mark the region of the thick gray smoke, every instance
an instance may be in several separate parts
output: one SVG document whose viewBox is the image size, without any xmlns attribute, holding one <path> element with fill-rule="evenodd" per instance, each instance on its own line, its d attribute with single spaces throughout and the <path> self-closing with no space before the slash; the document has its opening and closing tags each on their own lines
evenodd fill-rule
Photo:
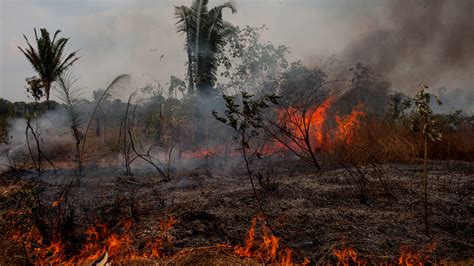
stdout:
<svg viewBox="0 0 474 266">
<path fill-rule="evenodd" d="M 445 81 L 457 86 L 472 89 L 474 66 L 474 0 L 406 0 L 404 1 L 389 1 L 383 8 L 382 16 L 379 22 L 374 19 L 374 23 L 379 24 L 364 34 L 362 38 L 355 42 L 348 45 L 343 56 L 351 62 L 357 61 L 365 63 L 371 66 L 378 72 L 390 80 L 399 89 L 404 89 L 415 86 L 420 83 L 426 83 L 437 86 L 442 86 Z"/>
</svg>

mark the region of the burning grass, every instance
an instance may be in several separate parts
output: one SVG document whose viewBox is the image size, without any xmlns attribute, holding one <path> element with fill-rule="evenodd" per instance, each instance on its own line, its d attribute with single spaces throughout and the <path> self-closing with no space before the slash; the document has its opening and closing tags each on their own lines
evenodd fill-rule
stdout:
<svg viewBox="0 0 474 266">
<path fill-rule="evenodd" d="M 70 182 L 74 177 L 73 165 L 55 157 L 59 172 L 44 171 L 41 175 L 25 172 L 4 174 L 1 221 L 3 254 L 1 264 L 88 264 L 96 262 L 129 263 L 193 264 L 203 262 L 214 264 L 224 263 L 247 264 L 327 264 L 354 265 L 387 264 L 418 265 L 473 258 L 473 222 L 465 217 L 472 217 L 472 164 L 473 126 L 466 121 L 457 124 L 457 128 L 447 129 L 443 143 L 429 146 L 431 159 L 461 159 L 469 162 L 439 163 L 431 165 L 429 181 L 432 236 L 428 237 L 422 232 L 420 218 L 421 209 L 419 167 L 413 164 L 423 151 L 419 136 L 412 132 L 404 119 L 395 121 L 366 114 L 363 105 L 357 105 L 345 116 L 332 110 L 336 98 L 328 97 L 321 104 L 304 107 L 278 107 L 273 114 L 277 122 L 268 124 L 262 139 L 253 138 L 248 144 L 252 170 L 246 174 L 263 179 L 263 173 L 267 173 L 265 182 L 260 182 L 259 194 L 268 218 L 258 214 L 251 189 L 245 178 L 239 158 L 242 153 L 232 141 L 210 144 L 203 148 L 185 146 L 167 150 L 167 174 L 173 173 L 173 178 L 164 183 L 153 174 L 125 178 L 115 167 L 105 169 L 105 165 L 115 166 L 120 163 L 113 145 L 118 138 L 113 131 L 105 138 L 93 137 L 87 142 L 89 153 L 84 158 L 90 166 L 77 183 Z M 171 167 L 172 161 L 183 162 L 192 161 L 200 167 L 188 170 Z M 317 165 L 322 171 L 316 172 L 309 164 Z M 139 158 L 131 156 L 131 161 L 140 162 Z M 274 226 L 267 225 L 266 219 L 271 220 Z"/>
<path fill-rule="evenodd" d="M 397 165 L 384 168 L 393 187 L 394 198 L 385 198 L 383 193 L 372 193 L 366 204 L 359 202 L 350 185 L 344 181 L 344 170 L 328 171 L 318 177 L 294 161 L 291 167 L 281 165 L 274 170 L 280 187 L 274 192 L 260 192 L 269 217 L 275 224 L 272 230 L 265 225 L 254 204 L 250 186 L 244 182 L 245 176 L 236 169 L 229 178 L 223 172 L 210 177 L 203 173 L 182 173 L 182 177 L 164 184 L 155 182 L 152 176 L 126 182 L 110 173 L 104 172 L 84 177 L 81 187 L 75 187 L 72 192 L 86 201 L 67 202 L 50 199 L 60 187 L 60 177 L 45 174 L 34 183 L 20 179 L 3 179 L 1 205 L 2 237 L 2 263 L 13 264 L 28 262 L 38 264 L 74 263 L 84 264 L 102 259 L 106 256 L 110 262 L 146 264 L 223 263 L 247 264 L 306 263 L 310 265 L 319 263 L 348 265 L 385 264 L 419 265 L 423 263 L 440 263 L 445 260 L 461 261 L 472 257 L 472 221 L 467 219 L 473 200 L 468 191 L 473 176 L 463 170 L 467 165 L 433 167 L 430 176 L 433 240 L 424 236 L 420 220 L 420 187 L 416 165 Z M 45 242 L 31 217 L 34 212 L 29 191 L 36 186 L 41 192 L 42 201 L 54 215 L 58 207 L 75 209 L 72 229 L 65 231 L 56 226 L 50 226 L 54 236 Z M 127 200 L 116 201 L 116 193 L 124 194 L 135 189 L 135 204 L 130 204 L 131 196 L 123 195 Z M 377 179 L 369 176 L 371 189 L 380 190 Z M 99 219 L 85 219 L 89 213 L 97 213 Z M 51 224 L 57 217 L 49 213 L 47 223 Z M 162 198 L 162 208 L 153 208 Z M 90 203 L 99 207 L 92 210 Z M 454 198 L 451 191 L 457 192 Z M 446 191 L 448 182 L 450 191 Z"/>
</svg>

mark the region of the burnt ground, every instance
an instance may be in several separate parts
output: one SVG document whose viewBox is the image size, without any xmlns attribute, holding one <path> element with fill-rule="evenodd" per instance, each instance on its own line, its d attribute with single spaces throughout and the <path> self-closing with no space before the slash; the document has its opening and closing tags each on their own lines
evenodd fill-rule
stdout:
<svg viewBox="0 0 474 266">
<path fill-rule="evenodd" d="M 301 261 L 307 257 L 314 261 L 325 258 L 341 240 L 356 249 L 360 255 L 369 258 L 397 258 L 403 245 L 414 251 L 422 250 L 432 243 L 436 243 L 436 248 L 430 258 L 458 261 L 474 258 L 474 164 L 455 162 L 432 162 L 429 167 L 429 215 L 430 232 L 428 238 L 424 232 L 422 195 L 423 187 L 421 166 L 417 164 L 394 164 L 361 168 L 359 173 L 366 173 L 364 180 L 352 169 L 330 169 L 318 171 L 300 162 L 291 160 L 279 162 L 261 162 L 253 167 L 254 171 L 269 177 L 270 188 L 266 190 L 256 182 L 256 186 L 267 214 L 277 236 L 294 251 L 296 261 Z M 168 215 L 173 216 L 178 220 L 171 231 L 175 252 L 184 248 L 209 246 L 219 244 L 243 244 L 251 220 L 259 211 L 252 189 L 242 165 L 215 165 L 211 168 L 207 166 L 175 173 L 170 182 L 162 182 L 159 176 L 146 171 L 136 176 L 125 176 L 118 170 L 110 168 L 88 169 L 81 180 L 80 187 L 73 186 L 67 205 L 74 208 L 74 223 L 79 227 L 89 225 L 99 220 L 112 224 L 121 219 L 132 218 L 138 235 L 150 234 L 159 227 L 159 220 Z M 21 173 L 21 178 L 31 180 L 37 184 L 43 202 L 52 203 L 56 194 L 72 176 L 69 170 L 61 170 L 54 174 L 50 171 L 39 176 L 29 171 Z"/>
</svg>

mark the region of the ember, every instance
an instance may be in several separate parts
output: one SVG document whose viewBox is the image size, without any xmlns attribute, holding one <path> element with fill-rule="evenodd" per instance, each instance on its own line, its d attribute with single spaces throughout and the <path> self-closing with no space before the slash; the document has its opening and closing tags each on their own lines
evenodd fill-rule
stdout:
<svg viewBox="0 0 474 266">
<path fill-rule="evenodd" d="M 269 264 L 277 263 L 281 265 L 293 265 L 292 254 L 292 250 L 286 246 L 286 248 L 281 244 L 280 239 L 273 235 L 268 227 L 264 224 L 264 220 L 261 216 L 257 216 L 252 219 L 252 221 L 246 237 L 244 246 L 238 246 L 233 249 L 235 254 L 245 258 L 252 258 L 264 263 L 271 263 Z M 260 232 L 261 238 L 259 239 L 256 234 L 257 234 L 256 228 L 260 222 Z"/>
<path fill-rule="evenodd" d="M 474 0 L 364 0 L 360 1 L 272 0 L 78 1 L 0 0 L 1 20 L 0 43 L 0 265 L 345 265 L 415 265 L 463 263 L 474 266 L 474 173 Z"/>
<path fill-rule="evenodd" d="M 155 260 L 167 257 L 169 250 L 172 246 L 172 238 L 169 232 L 176 220 L 172 217 L 168 218 L 160 222 L 160 230 L 156 238 L 148 240 L 144 248 L 138 249 L 132 233 L 133 222 L 129 220 L 120 222 L 114 229 L 121 231 L 120 233 L 112 233 L 106 225 L 100 224 L 86 230 L 84 234 L 85 239 L 81 242 L 85 243 L 76 250 L 75 249 L 78 243 L 65 243 L 58 241 L 53 241 L 48 247 L 41 243 L 41 239 L 36 240 L 36 244 L 28 246 L 36 258 L 35 261 L 39 264 L 77 264 L 79 265 L 88 264 L 106 259 L 103 263 L 109 262 L 120 263 L 144 260 Z"/>
</svg>

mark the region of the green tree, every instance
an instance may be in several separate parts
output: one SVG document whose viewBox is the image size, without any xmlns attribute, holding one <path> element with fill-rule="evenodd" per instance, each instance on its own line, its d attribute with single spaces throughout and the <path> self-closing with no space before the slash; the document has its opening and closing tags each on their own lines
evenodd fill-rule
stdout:
<svg viewBox="0 0 474 266">
<path fill-rule="evenodd" d="M 184 6 L 175 6 L 175 16 L 177 20 L 177 31 L 186 35 L 185 47 L 188 59 L 187 66 L 188 89 L 190 94 L 194 92 L 195 88 L 202 95 L 209 95 L 216 81 L 216 76 L 220 60 L 226 44 L 226 39 L 234 31 L 234 27 L 229 23 L 223 20 L 222 11 L 226 8 L 230 9 L 234 14 L 236 11 L 236 7 L 231 1 L 217 6 L 209 10 L 207 6 L 209 0 L 194 0 L 190 7 Z"/>
<path fill-rule="evenodd" d="M 41 79 L 35 76 L 33 76 L 33 77 L 25 79 L 27 83 L 27 87 L 26 88 L 28 93 L 31 94 L 31 95 L 35 101 L 39 101 L 44 95 L 44 92 L 43 87 L 44 87 L 43 83 Z"/>
<path fill-rule="evenodd" d="M 58 35 L 61 31 L 57 30 L 51 40 L 48 30 L 44 29 L 44 28 L 39 30 L 41 31 L 41 36 L 38 36 L 36 29 L 34 29 L 37 48 L 35 49 L 30 43 L 27 37 L 23 35 L 27 43 L 27 47 L 25 49 L 18 47 L 20 50 L 27 58 L 38 75 L 41 83 L 36 82 L 35 85 L 41 85 L 45 93 L 48 109 L 49 105 L 50 90 L 52 85 L 66 69 L 79 59 L 76 55 L 77 51 L 71 53 L 64 57 L 64 53 L 65 47 L 69 39 L 67 38 L 61 38 L 57 39 Z"/>
<path fill-rule="evenodd" d="M 423 91 L 429 87 L 425 85 L 423 85 L 413 100 L 415 107 L 412 114 L 411 125 L 411 129 L 416 132 L 422 131 L 424 152 L 423 165 L 424 208 L 424 216 L 425 232 L 427 236 L 429 232 L 428 221 L 427 191 L 427 173 L 428 151 L 428 141 L 441 141 L 442 137 L 439 127 L 439 121 L 434 117 L 432 109 L 430 105 L 432 95 Z M 438 105 L 442 104 L 439 98 L 435 96 L 436 101 Z"/>
<path fill-rule="evenodd" d="M 411 99 L 407 96 L 404 94 L 400 92 L 393 92 L 395 93 L 389 95 L 389 99 L 390 99 L 388 103 L 389 107 L 387 112 L 386 115 L 388 119 L 392 120 L 396 120 L 405 117 L 405 111 L 411 107 Z"/>
<path fill-rule="evenodd" d="M 268 218 L 264 211 L 262 203 L 259 197 L 252 178 L 253 172 L 250 168 L 249 154 L 250 150 L 250 140 L 259 136 L 259 132 L 263 127 L 263 109 L 270 107 L 270 104 L 277 105 L 279 97 L 274 94 L 268 95 L 264 95 L 259 98 L 255 99 L 254 96 L 245 92 L 241 92 L 241 105 L 238 101 L 235 96 L 231 96 L 223 95 L 226 106 L 224 113 L 225 116 L 220 116 L 216 110 L 212 112 L 213 116 L 219 121 L 233 129 L 238 135 L 238 139 L 245 164 L 248 178 L 250 182 L 257 202 L 260 210 L 266 221 L 268 227 L 271 228 Z"/>
<path fill-rule="evenodd" d="M 224 85 L 224 89 L 230 90 L 230 93 L 237 93 L 241 91 L 246 91 L 250 93 L 272 94 L 276 85 L 280 79 L 282 74 L 288 67 L 288 62 L 285 57 L 290 53 L 289 47 L 282 45 L 277 46 L 268 41 L 264 42 L 261 38 L 263 31 L 267 29 L 265 25 L 258 27 L 250 27 L 248 25 L 242 28 L 236 26 L 234 34 L 229 36 L 224 56 L 221 57 L 222 63 L 225 67 L 221 75 L 229 79 L 228 83 Z"/>
</svg>

